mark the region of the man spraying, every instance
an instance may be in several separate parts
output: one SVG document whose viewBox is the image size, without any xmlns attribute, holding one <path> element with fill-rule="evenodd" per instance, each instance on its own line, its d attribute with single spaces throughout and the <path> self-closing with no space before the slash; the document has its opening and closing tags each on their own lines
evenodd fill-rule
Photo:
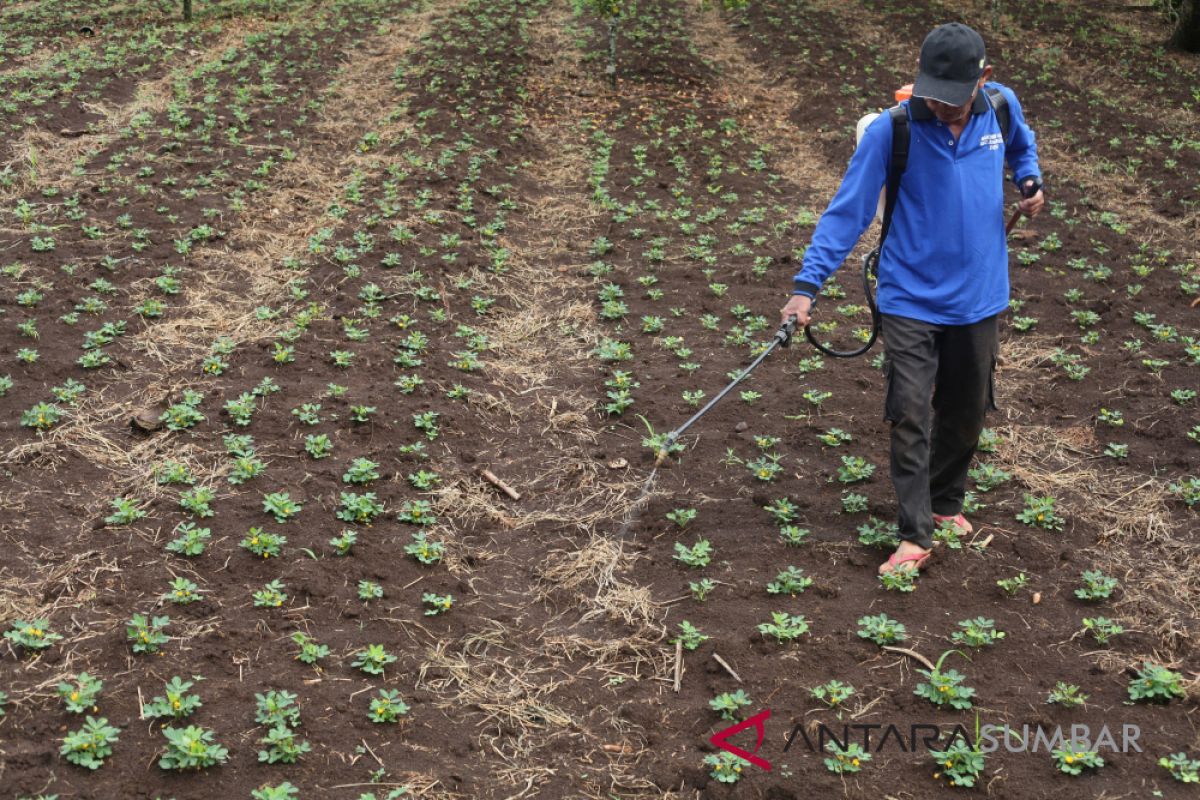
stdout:
<svg viewBox="0 0 1200 800">
<path fill-rule="evenodd" d="M 800 327 L 809 323 L 815 297 L 824 281 L 838 268 L 872 220 L 894 156 L 893 139 L 897 126 L 907 124 L 907 159 L 886 224 L 879 254 L 876 300 L 881 317 L 886 385 L 884 416 L 891 424 L 890 474 L 897 497 L 900 546 L 878 570 L 921 569 L 931 556 L 935 526 L 948 521 L 967 534 L 973 529 L 962 513 L 967 473 L 988 410 L 995 410 L 992 383 L 998 347 L 998 318 L 1010 303 L 1003 191 L 1005 161 L 1023 195 L 1018 211 L 1032 217 L 1044 204 L 1035 140 L 1013 91 L 991 80 L 982 37 L 969 26 L 953 22 L 932 30 L 923 43 L 911 99 L 900 104 L 904 112 L 882 114 L 867 127 L 838 190 L 817 225 L 781 317 L 795 316 Z"/>
</svg>

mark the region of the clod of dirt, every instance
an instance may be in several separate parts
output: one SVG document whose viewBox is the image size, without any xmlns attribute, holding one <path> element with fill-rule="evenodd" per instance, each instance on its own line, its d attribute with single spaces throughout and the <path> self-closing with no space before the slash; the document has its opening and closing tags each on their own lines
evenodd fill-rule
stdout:
<svg viewBox="0 0 1200 800">
<path fill-rule="evenodd" d="M 625 469 L 628 465 L 628 460 L 622 457 L 623 458 L 617 458 L 608 462 L 606 466 L 610 469 Z"/>
<path fill-rule="evenodd" d="M 696 767 L 683 768 L 679 773 L 679 780 L 674 782 L 677 784 L 685 784 L 693 788 L 700 789 L 704 787 L 708 782 L 708 778 L 703 769 Z"/>
<path fill-rule="evenodd" d="M 161 429 L 164 424 L 160 417 L 166 409 L 166 403 L 160 403 L 152 406 L 140 409 L 134 412 L 130 419 L 131 429 L 135 432 L 149 433 Z"/>
<path fill-rule="evenodd" d="M 733 427 L 736 432 L 743 432 L 748 429 L 748 424 L 744 421 L 740 421 Z"/>
<path fill-rule="evenodd" d="M 814 592 L 819 596 L 827 598 L 837 598 L 840 594 L 840 587 L 830 583 L 818 582 L 813 585 Z"/>
</svg>

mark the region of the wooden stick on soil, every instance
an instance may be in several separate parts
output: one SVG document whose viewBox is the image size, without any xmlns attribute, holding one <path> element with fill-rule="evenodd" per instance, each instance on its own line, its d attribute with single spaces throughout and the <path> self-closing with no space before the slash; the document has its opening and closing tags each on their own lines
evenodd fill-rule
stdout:
<svg viewBox="0 0 1200 800">
<path fill-rule="evenodd" d="M 489 469 L 483 468 L 480 472 L 481 477 L 499 489 L 509 497 L 514 500 L 520 500 L 521 495 L 505 483 L 494 474 Z"/>
<path fill-rule="evenodd" d="M 721 667 L 734 678 L 737 682 L 742 683 L 742 680 L 738 674 L 731 668 L 729 664 L 716 653 L 714 651 L 713 657 Z"/>
<path fill-rule="evenodd" d="M 673 691 L 677 693 L 680 691 L 683 671 L 683 667 L 682 640 L 677 640 L 676 643 L 675 655 L 674 674 Z"/>
<path fill-rule="evenodd" d="M 380 767 L 385 767 L 384 763 L 373 750 L 370 746 L 365 739 L 361 739 L 362 743 L 365 748 L 370 755 L 379 763 Z"/>
<path fill-rule="evenodd" d="M 902 654 L 910 657 L 924 665 L 931 671 L 936 671 L 935 665 L 925 657 L 915 651 L 910 649 L 892 646 L 882 646 L 883 650 Z"/>
</svg>

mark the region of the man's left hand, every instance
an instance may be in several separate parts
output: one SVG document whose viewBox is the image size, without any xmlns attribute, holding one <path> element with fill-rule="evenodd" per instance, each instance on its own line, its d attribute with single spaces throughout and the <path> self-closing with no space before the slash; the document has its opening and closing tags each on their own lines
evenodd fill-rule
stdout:
<svg viewBox="0 0 1200 800">
<path fill-rule="evenodd" d="M 1018 203 L 1018 208 L 1021 213 L 1028 217 L 1034 217 L 1039 213 L 1044 204 L 1044 195 L 1042 189 L 1039 187 L 1035 194 L 1030 197 L 1021 199 Z"/>
<path fill-rule="evenodd" d="M 1042 206 L 1045 202 L 1045 198 L 1042 193 L 1042 187 L 1037 180 L 1027 177 L 1021 185 L 1021 198 L 1015 208 L 1028 217 L 1037 216 L 1037 212 L 1042 210 Z M 1030 194 L 1030 190 L 1037 186 L 1037 191 Z"/>
</svg>

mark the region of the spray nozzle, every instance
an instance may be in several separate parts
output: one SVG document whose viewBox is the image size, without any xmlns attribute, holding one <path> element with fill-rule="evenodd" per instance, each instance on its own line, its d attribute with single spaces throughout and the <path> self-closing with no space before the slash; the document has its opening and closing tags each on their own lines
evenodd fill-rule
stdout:
<svg viewBox="0 0 1200 800">
<path fill-rule="evenodd" d="M 657 452 L 654 464 L 656 468 L 666 462 L 675 443 L 678 435 L 674 432 L 670 432 L 667 436 L 664 442 Z"/>
</svg>

